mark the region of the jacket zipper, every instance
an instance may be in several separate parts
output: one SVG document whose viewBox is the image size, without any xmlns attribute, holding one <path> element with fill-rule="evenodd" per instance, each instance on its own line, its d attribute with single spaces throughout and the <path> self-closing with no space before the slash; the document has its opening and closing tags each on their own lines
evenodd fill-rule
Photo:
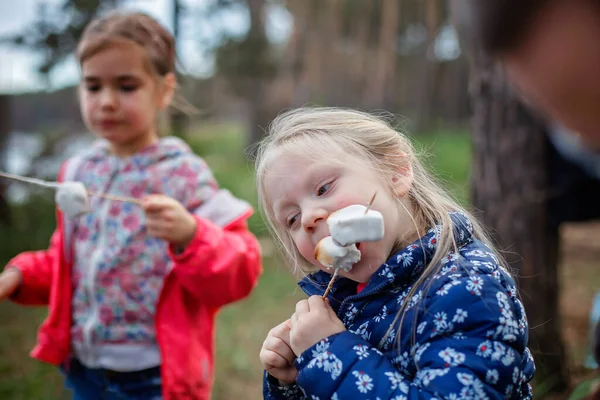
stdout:
<svg viewBox="0 0 600 400">
<path fill-rule="evenodd" d="M 83 277 L 84 287 L 88 294 L 91 309 L 88 317 L 82 328 L 83 333 L 84 345 L 87 354 L 91 356 L 88 362 L 92 361 L 92 365 L 96 365 L 98 361 L 98 354 L 92 343 L 92 333 L 95 326 L 99 324 L 99 303 L 96 298 L 95 283 L 96 279 L 98 262 L 102 259 L 104 248 L 105 236 L 104 231 L 106 227 L 102 224 L 103 216 L 108 215 L 110 204 L 107 200 L 101 203 L 100 209 L 99 231 L 98 235 L 99 241 L 90 258 L 90 268 L 85 268 Z M 118 164 L 116 171 L 111 174 L 110 179 L 105 187 L 104 192 L 107 192 L 112 186 L 121 167 Z"/>
</svg>

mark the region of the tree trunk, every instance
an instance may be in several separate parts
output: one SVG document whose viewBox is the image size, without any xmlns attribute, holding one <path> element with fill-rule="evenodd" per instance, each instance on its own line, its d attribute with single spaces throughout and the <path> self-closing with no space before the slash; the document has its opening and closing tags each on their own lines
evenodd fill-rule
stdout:
<svg viewBox="0 0 600 400">
<path fill-rule="evenodd" d="M 393 80 L 396 67 L 397 52 L 396 49 L 396 41 L 398 34 L 400 15 L 400 0 L 383 0 L 381 11 L 381 24 L 379 32 L 379 36 L 378 51 L 373 74 L 371 76 L 371 81 L 368 92 L 366 94 L 368 105 L 373 108 L 386 108 L 386 101 L 389 97 L 386 88 L 393 88 L 394 84 Z"/>
<path fill-rule="evenodd" d="M 472 198 L 474 208 L 483 211 L 481 216 L 484 223 L 496 234 L 495 238 L 515 270 L 530 326 L 530 345 L 537 367 L 536 380 L 551 392 L 558 393 L 568 389 L 565 353 L 560 330 L 558 268 L 559 234 L 557 226 L 552 226 L 549 221 L 548 204 L 549 197 L 548 154 L 549 146 L 542 122 L 535 119 L 509 89 L 504 71 L 495 64 L 490 57 L 474 47 L 470 88 L 474 109 L 473 132 L 473 155 Z"/>
<path fill-rule="evenodd" d="M 346 71 L 341 60 L 341 53 L 340 49 L 343 45 L 342 40 L 343 8 L 343 0 L 329 0 L 325 2 L 324 21 L 324 34 L 321 38 L 325 45 L 321 47 L 324 72 L 323 73 L 324 80 L 321 87 L 325 90 L 323 97 L 327 105 L 338 105 L 341 101 L 345 100 L 343 83 L 347 82 Z"/>
<path fill-rule="evenodd" d="M 174 106 L 170 110 L 169 116 L 170 130 L 171 130 L 170 134 L 180 137 L 184 137 L 187 126 L 188 116 L 182 109 L 177 109 L 177 101 L 175 101 Z M 172 0 L 173 33 L 176 47 L 177 48 L 181 38 L 181 17 L 183 14 L 184 9 L 181 0 Z M 176 69 L 175 73 L 177 78 L 178 86 L 183 88 L 185 85 L 185 76 Z"/>
<path fill-rule="evenodd" d="M 288 10 L 292 15 L 294 20 L 290 37 L 284 51 L 284 56 L 277 71 L 277 76 L 271 86 L 268 94 L 270 98 L 274 99 L 273 104 L 279 109 L 292 107 L 297 105 L 294 100 L 304 65 L 304 57 L 307 39 L 305 34 L 307 23 L 309 2 L 299 2 L 291 0 L 286 3 Z"/>
<path fill-rule="evenodd" d="M 313 1 L 307 1 L 309 9 L 306 29 L 307 41 L 306 50 L 304 56 L 304 67 L 300 85 L 298 86 L 303 90 L 298 98 L 302 103 L 310 102 L 313 103 L 321 103 L 320 99 L 323 97 L 323 87 L 321 86 L 323 81 L 323 70 L 322 47 L 321 38 L 324 33 L 322 20 L 323 16 L 320 14 L 319 10 L 322 5 Z"/>
<path fill-rule="evenodd" d="M 5 170 L 5 158 L 7 141 L 12 129 L 11 116 L 11 99 L 9 95 L 0 95 L 0 170 Z M 7 182 L 4 180 L 0 180 L 0 223 L 8 225 L 11 223 L 10 212 L 10 208 L 6 196 Z"/>
<path fill-rule="evenodd" d="M 265 11 L 266 4 L 265 0 L 247 0 L 247 3 L 250 16 L 250 28 L 248 34 L 248 38 L 250 42 L 256 48 L 256 61 L 258 64 L 257 72 L 254 76 L 250 76 L 251 82 L 249 86 L 251 92 L 247 94 L 247 99 L 249 106 L 250 120 L 250 127 L 249 144 L 253 144 L 261 140 L 264 135 L 264 131 L 269 123 L 268 113 L 264 103 L 264 93 L 266 93 L 266 85 L 265 70 L 268 69 L 268 44 L 265 31 Z"/>
<path fill-rule="evenodd" d="M 415 131 L 423 131 L 431 128 L 431 120 L 434 115 L 433 110 L 433 105 L 436 94 L 435 90 L 437 85 L 437 81 L 439 70 L 439 64 L 434 55 L 435 42 L 444 21 L 442 13 L 442 5 L 439 0 L 426 0 L 425 5 L 425 25 L 427 29 L 427 35 L 423 51 L 421 55 L 422 59 L 417 62 L 419 71 L 414 72 L 417 74 L 420 83 L 417 95 L 417 107 L 415 119 Z"/>
<path fill-rule="evenodd" d="M 376 4 L 370 1 L 366 2 L 357 3 L 360 11 L 360 13 L 354 17 L 353 22 L 350 27 L 350 38 L 355 44 L 355 52 L 351 57 L 352 62 L 348 62 L 347 68 L 350 76 L 351 88 L 350 93 L 365 93 L 367 89 L 369 66 L 371 61 L 370 56 L 369 36 L 370 30 L 372 9 Z"/>
</svg>

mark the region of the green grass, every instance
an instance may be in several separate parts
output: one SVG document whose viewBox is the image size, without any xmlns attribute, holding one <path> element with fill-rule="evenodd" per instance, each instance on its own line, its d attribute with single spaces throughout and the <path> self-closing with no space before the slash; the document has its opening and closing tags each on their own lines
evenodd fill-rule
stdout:
<svg viewBox="0 0 600 400">
<path fill-rule="evenodd" d="M 421 154 L 421 160 L 439 180 L 461 204 L 467 205 L 469 196 L 468 187 L 471 159 L 471 146 L 469 136 L 463 132 L 447 132 L 433 132 L 417 136 L 413 138 L 417 152 Z"/>
<path fill-rule="evenodd" d="M 600 377 L 596 376 L 581 383 L 574 389 L 569 398 L 569 400 L 583 400 L 587 398 L 590 394 L 596 392 L 600 386 Z"/>
<path fill-rule="evenodd" d="M 291 274 L 275 256 L 260 217 L 257 212 L 250 221 L 251 229 L 261 237 L 265 254 L 264 263 L 264 273 L 257 287 L 249 298 L 226 307 L 219 313 L 216 334 L 217 349 L 214 400 L 245 399 L 261 399 L 262 371 L 258 358 L 259 351 L 268 330 L 289 317 L 295 304 L 302 296 Z M 62 388 L 62 378 L 55 368 L 36 362 L 27 356 L 34 343 L 36 330 L 45 313 L 45 309 L 23 308 L 5 302 L 0 304 L 0 400 L 54 400 L 68 398 Z M 252 166 L 244 157 L 245 138 L 240 128 L 234 125 L 208 125 L 200 128 L 186 139 L 196 152 L 203 156 L 212 169 L 221 186 L 228 188 L 236 195 L 249 201 L 256 207 L 256 197 Z M 427 160 L 441 178 L 446 181 L 459 200 L 466 202 L 469 160 L 469 140 L 466 134 L 442 132 L 438 134 L 432 133 L 414 138 L 419 147 L 433 154 Z M 9 257 L 24 249 L 45 247 L 53 227 L 52 203 L 39 201 L 34 205 L 14 211 L 19 225 L 9 231 L 0 227 L 0 237 L 9 241 L 0 245 L 0 262 L 6 262 Z"/>
<path fill-rule="evenodd" d="M 45 309 L 39 308 L 24 308 L 5 302 L 0 305 L 0 321 L 1 325 L 0 334 L 0 399 L 13 400 L 51 400 L 68 398 L 63 388 L 62 378 L 56 368 L 30 359 L 27 355 L 34 343 L 37 327 L 45 315 Z"/>
</svg>

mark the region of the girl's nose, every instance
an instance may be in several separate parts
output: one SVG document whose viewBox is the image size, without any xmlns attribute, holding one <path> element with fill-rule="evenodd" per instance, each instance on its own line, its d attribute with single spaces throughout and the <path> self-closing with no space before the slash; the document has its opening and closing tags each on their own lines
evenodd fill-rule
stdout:
<svg viewBox="0 0 600 400">
<path fill-rule="evenodd" d="M 311 233 L 315 231 L 321 223 L 325 222 L 329 214 L 325 209 L 319 208 L 303 213 L 302 218 L 302 224 L 305 231 Z"/>
<path fill-rule="evenodd" d="M 100 104 L 103 109 L 112 109 L 117 107 L 118 97 L 114 91 L 106 89 L 101 92 L 100 97 Z"/>
</svg>

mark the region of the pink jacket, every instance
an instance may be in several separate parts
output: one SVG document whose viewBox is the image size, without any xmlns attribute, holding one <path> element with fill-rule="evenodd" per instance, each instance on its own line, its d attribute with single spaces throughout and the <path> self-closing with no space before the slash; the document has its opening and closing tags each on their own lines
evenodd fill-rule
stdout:
<svg viewBox="0 0 600 400">
<path fill-rule="evenodd" d="M 187 399 L 200 400 L 209 399 L 213 380 L 214 352 L 214 327 L 215 315 L 221 306 L 246 297 L 256 284 L 262 271 L 258 241 L 248 230 L 246 220 L 253 212 L 249 211 L 224 227 L 220 227 L 205 219 L 197 217 L 198 227 L 195 237 L 183 253 L 175 254 L 171 248 L 169 254 L 175 265 L 165 280 L 156 309 L 155 324 L 157 340 L 160 349 L 163 392 L 164 399 Z M 36 359 L 56 365 L 67 361 L 71 353 L 71 317 L 72 287 L 70 255 L 65 254 L 68 249 L 62 213 L 57 209 L 57 226 L 47 250 L 22 253 L 11 260 L 8 264 L 21 270 L 23 281 L 18 291 L 13 297 L 13 301 L 26 305 L 49 305 L 49 314 L 38 331 L 38 342 L 31 354 Z M 58 179 L 63 180 L 64 166 Z"/>
</svg>

